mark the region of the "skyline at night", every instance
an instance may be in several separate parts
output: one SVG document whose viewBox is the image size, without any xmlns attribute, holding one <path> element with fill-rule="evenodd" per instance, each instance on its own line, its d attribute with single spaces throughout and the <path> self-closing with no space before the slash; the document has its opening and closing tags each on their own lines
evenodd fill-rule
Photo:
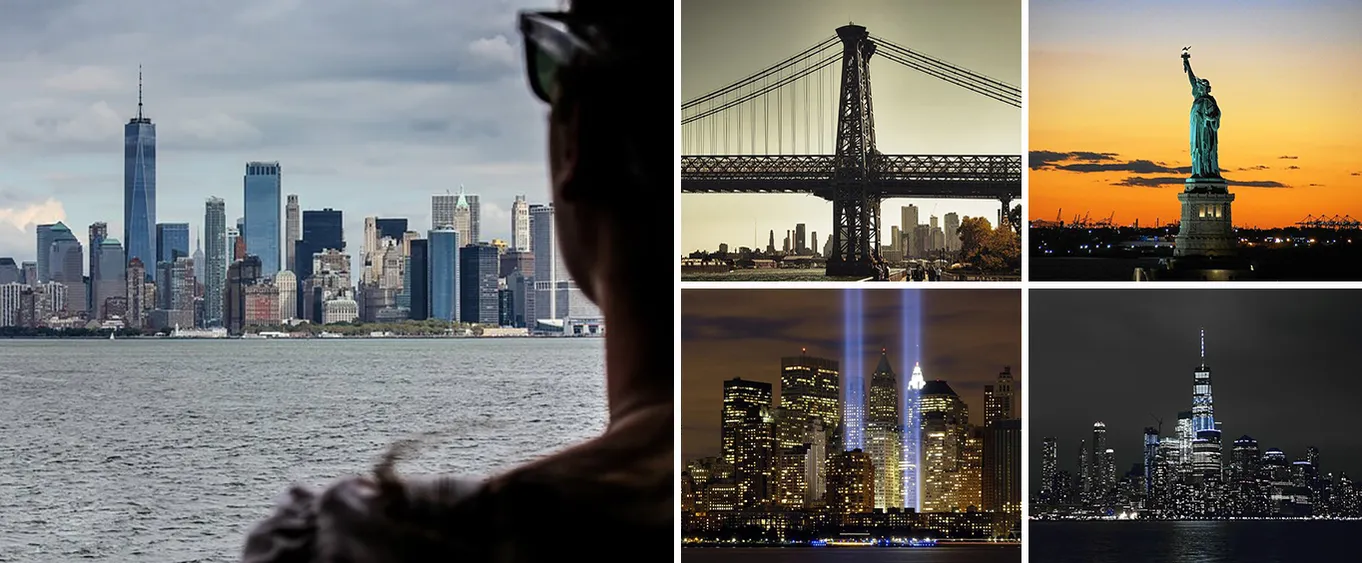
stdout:
<svg viewBox="0 0 1362 563">
<path fill-rule="evenodd" d="M 1031 478 L 1029 492 L 1034 496 L 1041 490 L 1042 439 L 1057 438 L 1059 469 L 1073 472 L 1079 441 L 1092 441 L 1095 422 L 1104 423 L 1107 447 L 1114 450 L 1114 467 L 1119 474 L 1143 462 L 1144 428 L 1161 426 L 1161 436 L 1174 435 L 1180 412 L 1191 416 L 1195 426 L 1194 375 L 1203 369 L 1212 375 L 1213 419 L 1221 431 L 1224 462 L 1229 465 L 1234 442 L 1244 436 L 1252 437 L 1262 449 L 1280 448 L 1288 460 L 1305 459 L 1308 448 L 1317 448 L 1321 473 L 1362 475 L 1362 441 L 1347 422 L 1362 384 L 1348 374 L 1362 359 L 1352 337 L 1350 313 L 1362 305 L 1362 293 L 1343 290 L 1038 290 L 1031 295 L 1031 370 L 1040 375 L 1027 386 L 1035 394 L 1034 415 L 1028 417 Z M 1204 366 L 1199 335 L 1205 328 Z"/>
<path fill-rule="evenodd" d="M 718 455 L 723 381 L 737 377 L 774 384 L 777 402 L 782 357 L 806 355 L 837 360 L 843 373 L 861 373 L 867 383 L 883 350 L 905 385 L 919 361 L 926 380 L 945 380 L 970 407 L 970 423 L 983 424 L 984 385 L 993 385 L 1001 368 L 1010 366 L 1017 383 L 1015 405 L 1020 418 L 1025 375 L 1021 370 L 1020 297 L 1018 290 L 891 290 L 781 289 L 757 290 L 719 289 L 682 291 L 682 458 L 687 459 Z M 858 339 L 842 328 L 847 325 L 846 292 L 860 292 L 864 314 Z M 921 330 L 904 330 L 905 296 L 919 295 Z M 856 354 L 846 353 L 850 344 Z"/>
<path fill-rule="evenodd" d="M 1090 213 L 1094 219 L 1105 219 L 1114 212 L 1114 224 L 1150 226 L 1178 221 L 1177 196 L 1189 171 L 1188 111 L 1193 99 L 1178 56 L 1180 47 L 1189 46 L 1197 76 L 1209 79 L 1224 116 L 1220 132 L 1220 165 L 1234 194 L 1234 224 L 1239 227 L 1286 227 L 1311 216 L 1362 216 L 1362 170 L 1354 156 L 1360 146 L 1353 132 L 1362 124 L 1354 99 L 1362 83 L 1362 46 L 1356 39 L 1355 24 L 1362 19 L 1362 4 L 1344 1 L 1284 3 L 1265 0 L 1186 2 L 1159 0 L 1135 4 L 1113 1 L 1038 0 L 1030 3 L 1029 89 L 1029 219 L 1053 221 L 1062 208 L 1062 222 Z"/>
</svg>

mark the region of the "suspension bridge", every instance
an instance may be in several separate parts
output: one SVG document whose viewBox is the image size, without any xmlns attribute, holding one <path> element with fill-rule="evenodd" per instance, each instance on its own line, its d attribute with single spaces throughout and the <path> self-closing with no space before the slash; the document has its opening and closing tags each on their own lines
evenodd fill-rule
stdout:
<svg viewBox="0 0 1362 563">
<path fill-rule="evenodd" d="M 880 203 L 887 198 L 995 199 L 1001 203 L 1005 221 L 1019 231 L 1021 222 L 1010 203 L 1021 196 L 1021 155 L 898 155 L 881 153 L 876 144 L 869 62 L 873 54 L 976 94 L 1021 109 L 1021 89 L 867 33 L 867 27 L 851 24 L 837 28 L 835 35 L 794 56 L 736 82 L 682 104 L 682 140 L 681 185 L 682 193 L 810 193 L 833 203 L 832 253 L 827 258 L 827 276 L 861 276 L 887 279 L 888 268 L 880 253 Z"/>
</svg>

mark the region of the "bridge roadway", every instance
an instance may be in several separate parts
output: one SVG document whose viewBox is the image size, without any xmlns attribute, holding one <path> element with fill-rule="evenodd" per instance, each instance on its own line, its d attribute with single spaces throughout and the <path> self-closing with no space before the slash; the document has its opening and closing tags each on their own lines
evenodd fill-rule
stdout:
<svg viewBox="0 0 1362 563">
<path fill-rule="evenodd" d="M 1002 155 L 893 155 L 875 154 L 870 157 L 868 185 L 873 191 L 886 198 L 896 197 L 1011 200 L 1021 198 L 1021 157 Z M 810 193 L 829 200 L 833 199 L 833 182 L 838 168 L 835 155 L 741 155 L 737 156 L 683 156 L 681 164 L 681 189 L 683 193 Z"/>
</svg>

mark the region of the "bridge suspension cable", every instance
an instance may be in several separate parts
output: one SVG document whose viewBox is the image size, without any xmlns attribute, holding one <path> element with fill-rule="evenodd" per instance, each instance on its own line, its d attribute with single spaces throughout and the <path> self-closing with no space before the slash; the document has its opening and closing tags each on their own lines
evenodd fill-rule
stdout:
<svg viewBox="0 0 1362 563">
<path fill-rule="evenodd" d="M 802 52 L 773 65 L 748 77 L 682 104 L 682 110 L 690 109 L 701 104 L 726 95 L 745 86 L 766 78 L 774 74 L 778 74 L 804 60 L 818 56 L 821 52 L 829 49 L 838 44 L 838 38 L 834 36 L 826 39 Z"/>
<path fill-rule="evenodd" d="M 887 59 L 992 99 L 1002 102 L 1017 108 L 1021 108 L 1021 90 L 1017 87 L 913 50 L 898 45 L 877 36 L 871 37 L 881 48 L 878 53 Z"/>
</svg>

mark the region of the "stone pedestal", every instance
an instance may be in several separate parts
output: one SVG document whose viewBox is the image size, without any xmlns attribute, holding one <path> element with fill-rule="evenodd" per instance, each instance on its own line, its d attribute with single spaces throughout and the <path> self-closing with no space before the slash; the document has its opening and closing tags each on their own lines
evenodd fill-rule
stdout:
<svg viewBox="0 0 1362 563">
<path fill-rule="evenodd" d="M 1237 254 L 1237 238 L 1233 231 L 1231 205 L 1235 197 L 1227 191 L 1227 182 L 1222 179 L 1191 178 L 1186 181 L 1186 190 L 1178 195 L 1181 206 L 1180 230 L 1175 239 L 1174 257 L 1202 256 L 1207 257 L 1227 257 Z"/>
</svg>

